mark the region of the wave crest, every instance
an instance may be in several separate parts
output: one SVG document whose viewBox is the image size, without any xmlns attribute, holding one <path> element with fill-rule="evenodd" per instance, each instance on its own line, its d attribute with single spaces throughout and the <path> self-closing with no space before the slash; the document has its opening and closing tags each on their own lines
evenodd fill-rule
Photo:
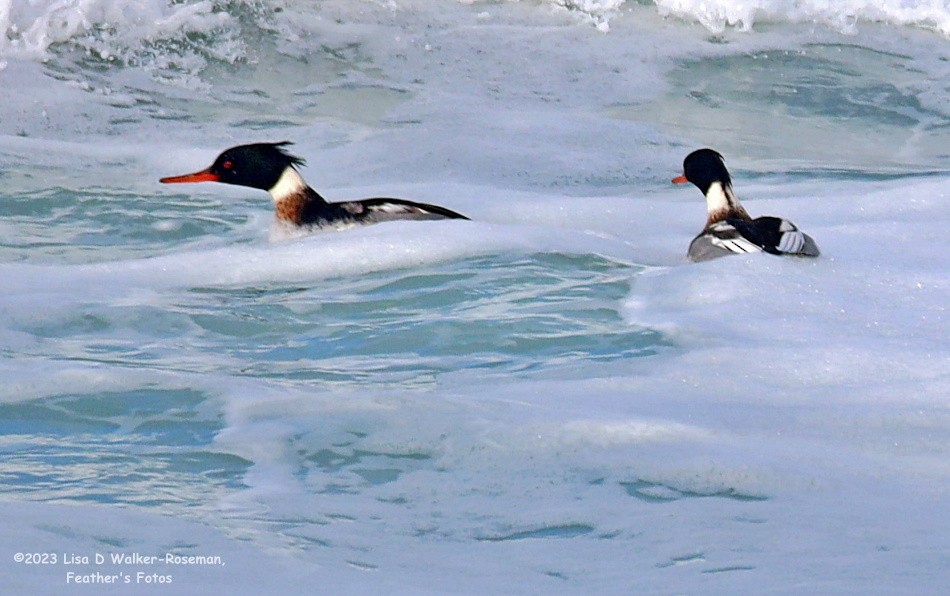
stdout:
<svg viewBox="0 0 950 596">
<path fill-rule="evenodd" d="M 62 55 L 79 55 L 83 60 L 112 65 L 143 67 L 155 71 L 196 74 L 213 61 L 232 63 L 256 58 L 254 47 L 267 37 L 285 52 L 280 39 L 297 40 L 312 36 L 326 22 L 350 23 L 377 19 L 387 23 L 399 12 L 409 25 L 432 21 L 452 4 L 473 4 L 477 10 L 489 0 L 441 0 L 425 3 L 336 2 L 331 5 L 313 0 L 289 3 L 284 0 L 53 0 L 48 2 L 0 1 L 0 56 L 48 61 Z M 933 30 L 950 38 L 950 7 L 946 0 L 652 0 L 659 14 L 701 23 L 707 29 L 717 34 L 730 26 L 749 31 L 756 22 L 814 23 L 850 33 L 861 22 L 875 22 Z M 632 6 L 644 7 L 645 1 L 613 0 L 541 0 L 539 7 L 548 11 L 552 6 L 579 16 L 607 32 L 610 21 Z"/>
<path fill-rule="evenodd" d="M 230 0 L 205 0 L 189 3 L 169 3 L 150 0 L 62 0 L 50 3 L 30 3 L 0 0 L 0 55 L 47 61 L 61 54 L 80 53 L 84 59 L 118 65 L 174 70 L 195 73 L 206 65 L 208 60 L 221 60 L 233 63 L 245 56 L 245 44 L 242 38 L 242 15 L 261 4 Z"/>
<path fill-rule="evenodd" d="M 912 26 L 935 31 L 950 37 L 950 7 L 945 0 L 673 0 L 654 0 L 662 16 L 675 16 L 689 20 L 696 20 L 713 33 L 720 33 L 728 27 L 735 27 L 741 30 L 750 30 L 756 21 L 783 22 L 809 22 L 831 27 L 843 32 L 853 32 L 858 22 L 878 22 L 900 26 Z"/>
</svg>

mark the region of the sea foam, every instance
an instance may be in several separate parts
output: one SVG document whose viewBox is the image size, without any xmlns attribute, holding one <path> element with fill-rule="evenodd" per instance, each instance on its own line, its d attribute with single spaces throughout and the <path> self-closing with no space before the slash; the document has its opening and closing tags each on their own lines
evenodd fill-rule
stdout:
<svg viewBox="0 0 950 596">
<path fill-rule="evenodd" d="M 197 71 L 210 60 L 233 62 L 250 58 L 249 40 L 263 36 L 298 40 L 324 30 L 315 24 L 328 17 L 365 23 L 368 11 L 381 21 L 395 14 L 411 15 L 412 19 L 432 20 L 455 4 L 471 5 L 472 11 L 480 11 L 493 3 L 469 0 L 442 0 L 424 5 L 391 1 L 387 7 L 366 7 L 364 3 L 288 3 L 282 0 L 243 1 L 205 0 L 170 4 L 162 0 L 71 0 L 54 3 L 28 3 L 0 0 L 0 55 L 47 60 L 61 45 L 75 48 L 99 60 L 131 65 Z M 656 0 L 654 9 L 661 15 L 697 21 L 712 32 L 721 32 L 728 26 L 750 31 L 757 22 L 813 23 L 841 31 L 853 31 L 860 22 L 878 22 L 933 30 L 950 36 L 950 7 L 941 0 L 845 0 L 840 2 L 822 0 Z M 644 8 L 627 0 L 547 0 L 543 3 L 582 17 L 606 32 L 617 15 Z"/>
<path fill-rule="evenodd" d="M 750 1 L 728 0 L 655 0 L 660 13 L 698 21 L 712 32 L 722 32 L 728 25 L 750 31 L 756 22 L 802 22 L 820 24 L 845 32 L 853 32 L 859 22 L 879 22 L 894 25 L 909 25 L 934 30 L 944 35 L 950 35 L 950 7 L 944 0 L 919 0 L 915 1 L 899 0 L 754 0 Z"/>
</svg>

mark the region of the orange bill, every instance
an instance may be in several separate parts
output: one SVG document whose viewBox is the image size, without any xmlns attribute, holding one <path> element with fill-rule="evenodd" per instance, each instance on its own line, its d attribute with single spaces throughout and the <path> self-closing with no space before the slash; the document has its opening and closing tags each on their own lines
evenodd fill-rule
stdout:
<svg viewBox="0 0 950 596">
<path fill-rule="evenodd" d="M 191 183 L 198 182 L 219 181 L 220 177 L 216 174 L 211 172 L 209 168 L 198 172 L 177 176 L 166 177 L 159 180 L 162 183 Z"/>
<path fill-rule="evenodd" d="M 672 183 L 677 184 L 683 184 L 688 182 L 688 181 L 685 175 L 681 175 L 672 179 Z"/>
</svg>

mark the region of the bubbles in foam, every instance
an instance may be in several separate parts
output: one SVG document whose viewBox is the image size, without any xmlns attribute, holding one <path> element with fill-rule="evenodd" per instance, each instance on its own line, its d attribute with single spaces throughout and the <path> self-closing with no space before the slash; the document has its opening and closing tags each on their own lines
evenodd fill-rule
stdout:
<svg viewBox="0 0 950 596">
<path fill-rule="evenodd" d="M 211 60 L 231 62 L 249 59 L 250 47 L 260 38 L 273 38 L 278 45 L 285 39 L 297 42 L 322 29 L 318 24 L 330 14 L 337 21 L 367 22 L 366 3 L 298 3 L 288 7 L 280 0 L 204 0 L 170 3 L 160 0 L 66 0 L 54 3 L 0 1 L 0 55 L 46 60 L 61 52 L 63 46 L 83 52 L 91 59 L 126 65 L 199 72 Z M 720 32 L 729 26 L 749 31 L 756 22 L 811 22 L 850 32 L 860 22 L 877 22 L 930 29 L 950 37 L 950 8 L 944 0 L 722 0 L 654 0 L 658 14 L 698 22 L 711 31 Z M 610 21 L 636 4 L 625 0 L 546 0 L 543 4 L 580 15 L 606 32 Z M 453 4 L 473 5 L 472 10 L 480 11 L 478 0 L 443 0 L 434 3 L 398 5 L 400 14 L 411 13 L 413 20 L 434 21 Z M 392 18 L 392 11 L 381 10 L 376 18 Z"/>
<path fill-rule="evenodd" d="M 10 0 L 1 0 L 0 5 L 0 52 L 7 55 L 32 59 L 48 60 L 57 54 L 73 50 L 84 54 L 86 59 L 130 66 L 141 66 L 194 72 L 204 67 L 208 58 L 235 62 L 243 54 L 238 13 L 228 9 L 233 3 L 211 0 L 183 4 L 146 0 L 73 0 L 55 3 L 15 3 Z"/>
<path fill-rule="evenodd" d="M 828 26 L 844 32 L 853 32 L 857 22 L 880 22 L 904 26 L 913 26 L 934 30 L 945 35 L 950 35 L 950 8 L 944 0 L 845 0 L 841 1 L 823 0 L 654 0 L 661 14 L 697 21 L 712 32 L 721 32 L 727 27 L 736 27 L 742 30 L 750 30 L 757 21 L 796 22 L 811 22 Z"/>
</svg>

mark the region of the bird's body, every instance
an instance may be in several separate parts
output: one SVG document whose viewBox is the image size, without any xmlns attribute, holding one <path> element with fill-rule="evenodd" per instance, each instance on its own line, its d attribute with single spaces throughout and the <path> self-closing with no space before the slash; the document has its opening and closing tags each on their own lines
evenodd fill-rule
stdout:
<svg viewBox="0 0 950 596">
<path fill-rule="evenodd" d="M 275 203 L 275 217 L 279 224 L 302 230 L 315 230 L 323 228 L 339 229 L 397 220 L 469 219 L 463 215 L 443 207 L 394 198 L 372 198 L 340 202 L 328 202 L 305 182 L 295 166 L 303 165 L 303 160 L 286 152 L 284 148 L 288 143 L 259 143 L 234 147 L 222 152 L 209 168 L 191 174 L 162 178 L 162 183 L 176 183 L 213 181 L 267 190 Z"/>
<path fill-rule="evenodd" d="M 737 253 L 766 252 L 771 254 L 816 257 L 821 253 L 813 239 L 799 230 L 792 222 L 782 218 L 766 216 L 753 219 L 741 205 L 732 188 L 731 178 L 719 153 L 710 149 L 700 149 L 688 155 L 684 161 L 684 174 L 673 179 L 674 184 L 691 182 L 703 192 L 707 203 L 707 219 L 705 227 L 690 243 L 687 253 L 689 260 L 698 262 Z"/>
</svg>

